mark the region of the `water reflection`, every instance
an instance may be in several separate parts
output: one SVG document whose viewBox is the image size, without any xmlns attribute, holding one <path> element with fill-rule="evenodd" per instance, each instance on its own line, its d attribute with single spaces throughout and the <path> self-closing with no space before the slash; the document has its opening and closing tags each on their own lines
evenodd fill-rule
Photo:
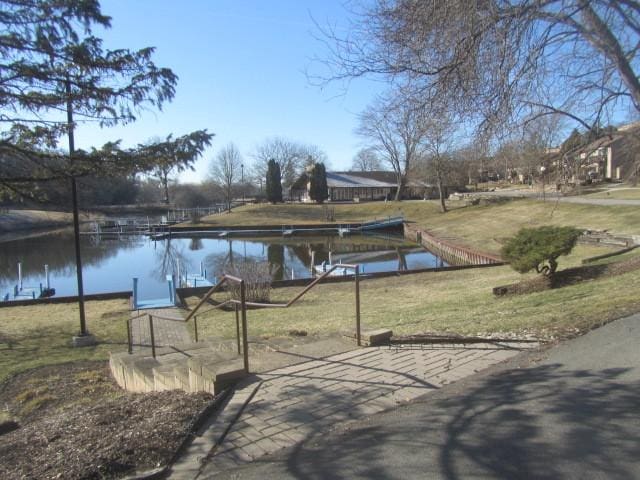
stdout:
<svg viewBox="0 0 640 480">
<path fill-rule="evenodd" d="M 130 290 L 133 276 L 139 278 L 139 291 L 142 298 L 162 297 L 166 291 L 166 276 L 180 270 L 183 274 L 199 272 L 201 262 L 211 279 L 242 261 L 268 262 L 275 280 L 309 277 L 312 265 L 324 262 L 360 264 L 365 272 L 400 270 L 445 266 L 445 261 L 398 236 L 365 236 L 353 235 L 343 238 L 335 236 L 229 239 L 207 238 L 175 238 L 157 241 L 141 236 L 86 236 L 82 238 L 82 250 L 84 266 L 85 292 L 90 293 Z M 10 291 L 17 282 L 17 263 L 22 262 L 25 286 L 35 286 L 44 281 L 44 265 L 49 264 L 51 285 L 59 295 L 76 295 L 73 237 L 70 231 L 0 244 L 0 295 Z"/>
<path fill-rule="evenodd" d="M 193 266 L 188 255 L 185 251 L 184 242 L 169 238 L 160 242 L 154 242 L 154 248 L 156 259 L 156 268 L 152 270 L 154 278 L 160 281 L 164 281 L 167 275 L 171 275 L 179 271 L 183 272 L 187 271 L 191 271 Z"/>
</svg>

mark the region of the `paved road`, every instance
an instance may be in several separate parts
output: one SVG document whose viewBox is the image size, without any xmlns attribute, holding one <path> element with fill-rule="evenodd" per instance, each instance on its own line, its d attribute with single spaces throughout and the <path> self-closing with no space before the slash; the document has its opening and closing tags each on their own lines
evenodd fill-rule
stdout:
<svg viewBox="0 0 640 480">
<path fill-rule="evenodd" d="M 615 322 L 546 352 L 518 357 L 505 367 L 458 382 L 430 394 L 422 401 L 345 427 L 340 425 L 332 434 L 321 433 L 279 454 L 238 469 L 217 473 L 215 478 L 263 479 L 268 478 L 331 479 L 426 479 L 631 479 L 640 477 L 640 314 Z"/>
</svg>

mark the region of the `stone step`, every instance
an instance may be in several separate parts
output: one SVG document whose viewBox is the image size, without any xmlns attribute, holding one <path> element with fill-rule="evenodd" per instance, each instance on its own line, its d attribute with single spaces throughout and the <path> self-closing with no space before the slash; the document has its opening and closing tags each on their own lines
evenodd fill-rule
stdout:
<svg viewBox="0 0 640 480">
<path fill-rule="evenodd" d="M 217 357 L 197 358 L 190 358 L 188 362 L 189 373 L 190 391 L 194 392 L 201 391 L 207 391 L 214 394 L 243 378 L 247 375 L 244 369 L 243 358 L 237 355 L 230 355 L 226 358 L 218 352 Z"/>
<path fill-rule="evenodd" d="M 110 366 L 114 377 L 119 385 L 128 391 L 145 392 L 181 389 L 188 392 L 205 391 L 214 394 L 245 376 L 244 365 L 241 357 L 236 353 L 237 345 L 234 341 L 222 340 L 215 340 L 211 342 L 186 343 L 170 347 L 156 349 L 156 358 L 151 357 L 151 350 L 137 351 L 132 354 L 125 352 L 112 353 L 110 357 Z"/>
<path fill-rule="evenodd" d="M 382 328 L 384 329 L 368 330 L 361 330 L 361 342 L 362 346 L 373 346 L 384 345 L 388 344 L 393 334 L 392 330 Z M 343 335 L 347 338 L 354 340 L 356 340 L 357 336 L 356 332 L 345 332 Z"/>
</svg>

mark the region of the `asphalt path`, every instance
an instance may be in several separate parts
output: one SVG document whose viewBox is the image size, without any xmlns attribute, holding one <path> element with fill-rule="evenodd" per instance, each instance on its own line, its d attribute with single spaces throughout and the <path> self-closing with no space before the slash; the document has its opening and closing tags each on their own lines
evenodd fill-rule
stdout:
<svg viewBox="0 0 640 480">
<path fill-rule="evenodd" d="M 239 469 L 218 473 L 215 478 L 267 479 L 272 478 L 313 479 L 627 479 L 640 478 L 640 314 L 615 321 L 588 334 L 547 350 L 527 353 L 473 377 L 445 387 L 407 406 L 347 425 L 336 425 L 332 432 L 320 432 L 294 447 Z"/>
</svg>

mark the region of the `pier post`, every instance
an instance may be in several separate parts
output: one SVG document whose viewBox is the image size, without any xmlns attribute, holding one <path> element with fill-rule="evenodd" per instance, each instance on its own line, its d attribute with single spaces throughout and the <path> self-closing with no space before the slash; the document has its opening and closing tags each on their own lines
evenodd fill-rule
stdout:
<svg viewBox="0 0 640 480">
<path fill-rule="evenodd" d="M 22 263 L 20 262 L 18 262 L 18 287 L 20 292 L 23 288 L 22 271 Z"/>
<path fill-rule="evenodd" d="M 50 278 L 49 273 L 48 264 L 46 264 L 44 265 L 45 271 L 45 279 L 46 289 L 49 290 L 50 288 Z"/>
<path fill-rule="evenodd" d="M 137 294 L 138 286 L 138 278 L 133 277 L 133 309 L 137 310 L 138 300 L 138 292 Z"/>
</svg>

